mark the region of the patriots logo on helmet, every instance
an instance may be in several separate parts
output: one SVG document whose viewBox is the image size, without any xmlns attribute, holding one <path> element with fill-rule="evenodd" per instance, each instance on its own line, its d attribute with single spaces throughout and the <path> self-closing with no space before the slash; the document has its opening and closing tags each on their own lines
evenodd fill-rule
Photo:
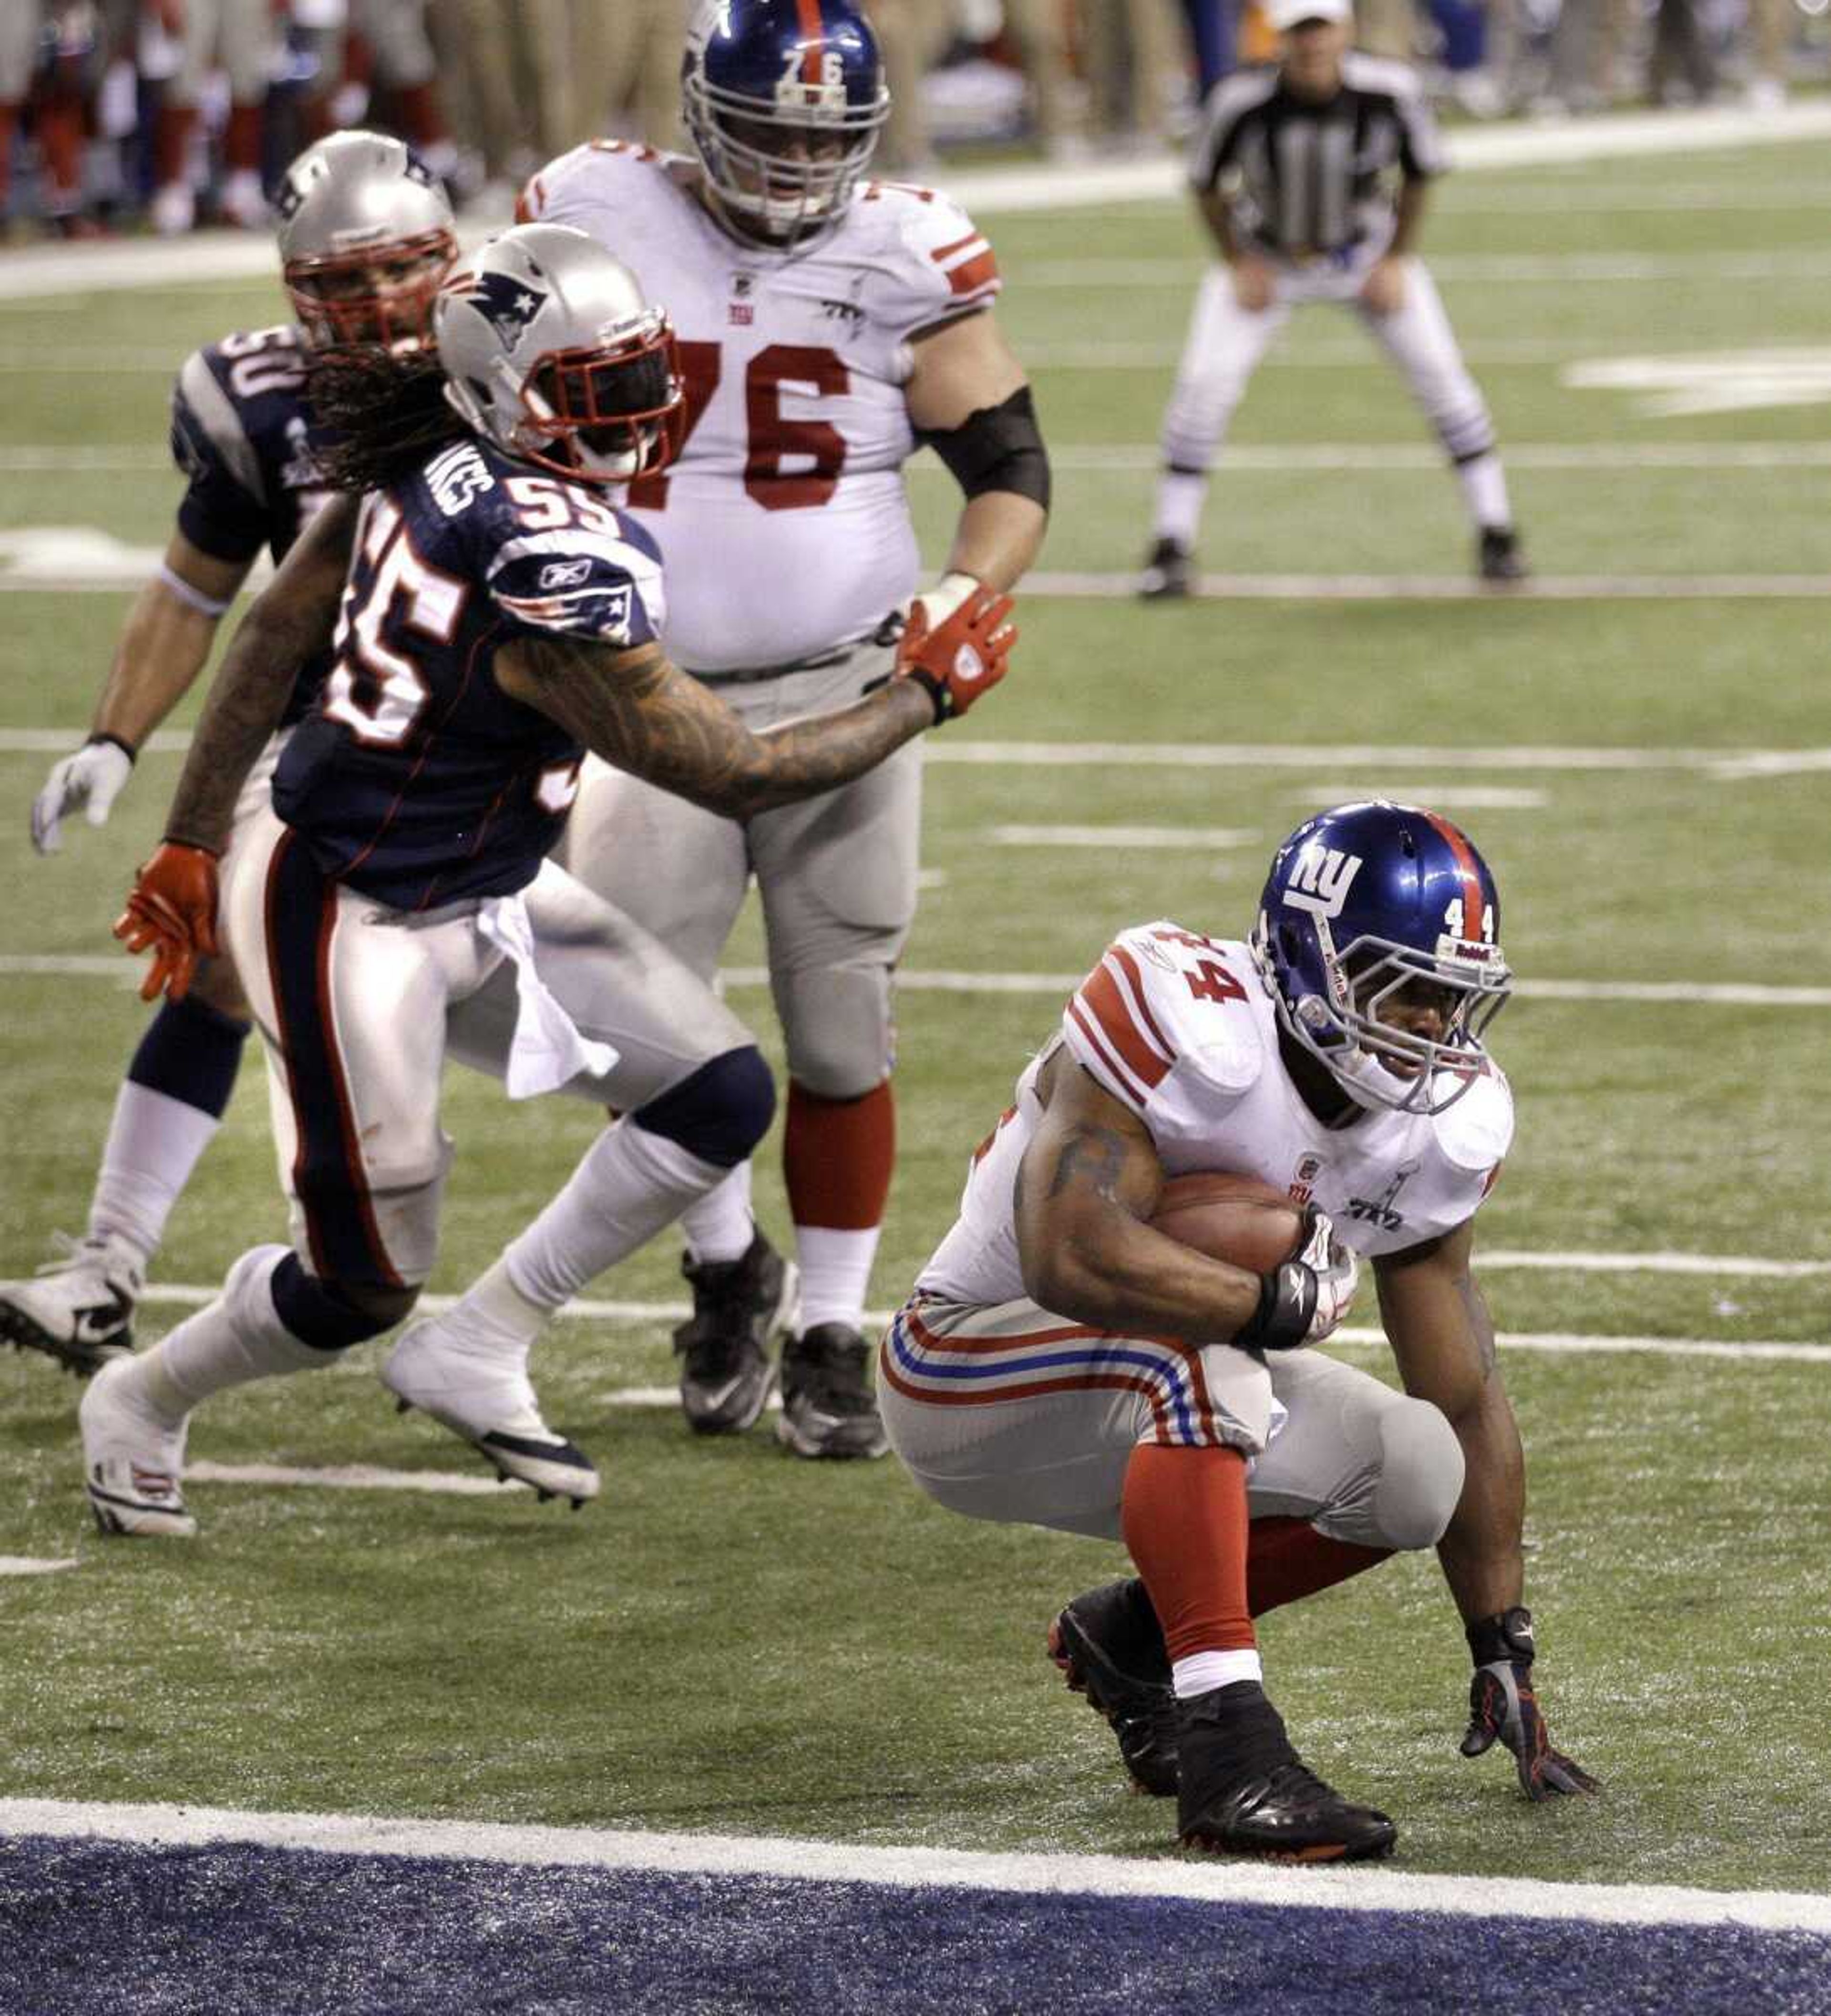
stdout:
<svg viewBox="0 0 1831 2016">
<path fill-rule="evenodd" d="M 548 300 L 548 293 L 500 271 L 487 271 L 477 277 L 466 297 L 494 329 L 505 347 L 512 350 Z"/>
</svg>

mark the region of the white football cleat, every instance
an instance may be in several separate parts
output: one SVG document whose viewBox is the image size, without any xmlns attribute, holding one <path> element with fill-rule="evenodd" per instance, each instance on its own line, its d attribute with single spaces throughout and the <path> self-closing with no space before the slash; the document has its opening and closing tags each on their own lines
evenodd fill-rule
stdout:
<svg viewBox="0 0 1831 2016">
<path fill-rule="evenodd" d="M 473 1339 L 448 1318 L 432 1317 L 408 1327 L 397 1340 L 378 1375 L 405 1411 L 416 1407 L 474 1446 L 502 1478 L 531 1486 L 542 1501 L 556 1496 L 568 1499 L 574 1510 L 599 1493 L 600 1478 L 588 1456 L 546 1427 L 525 1367 L 526 1354 L 492 1341 Z"/>
<path fill-rule="evenodd" d="M 196 1532 L 196 1521 L 185 1509 L 180 1488 L 188 1420 L 174 1427 L 152 1409 L 139 1393 L 136 1369 L 130 1360 L 105 1364 L 85 1390 L 79 1409 L 86 1490 L 97 1525 L 105 1535 L 189 1538 Z"/>
<path fill-rule="evenodd" d="M 138 1251 L 117 1236 L 90 1237 L 77 1242 L 60 1233 L 55 1237 L 64 1251 L 31 1279 L 0 1283 L 0 1335 L 20 1348 L 40 1350 L 78 1376 L 95 1372 L 112 1359 L 128 1356 L 133 1351 L 132 1319 L 136 1303 L 144 1288 L 144 1267 Z"/>
</svg>

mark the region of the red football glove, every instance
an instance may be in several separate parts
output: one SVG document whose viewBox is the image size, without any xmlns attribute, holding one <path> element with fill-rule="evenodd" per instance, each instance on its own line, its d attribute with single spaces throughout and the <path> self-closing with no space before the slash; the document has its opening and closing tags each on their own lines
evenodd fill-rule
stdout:
<svg viewBox="0 0 1831 2016">
<path fill-rule="evenodd" d="M 970 575 L 955 571 L 913 602 L 897 651 L 896 675 L 917 679 L 928 691 L 937 724 L 964 714 L 977 699 L 1002 679 L 1019 632 L 1007 620 L 1013 607 L 1011 597 L 988 589 Z"/>
<path fill-rule="evenodd" d="M 153 961 L 139 993 L 149 1002 L 164 992 L 173 1001 L 182 1001 L 189 988 L 199 958 L 219 953 L 215 926 L 218 898 L 218 856 L 210 849 L 167 841 L 138 869 L 124 911 L 112 929 L 131 954 L 152 949 Z"/>
</svg>

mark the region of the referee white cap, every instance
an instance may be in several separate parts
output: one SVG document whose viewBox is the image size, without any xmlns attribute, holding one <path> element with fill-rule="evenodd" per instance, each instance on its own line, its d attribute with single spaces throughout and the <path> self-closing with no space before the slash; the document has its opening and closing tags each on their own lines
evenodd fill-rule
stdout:
<svg viewBox="0 0 1831 2016">
<path fill-rule="evenodd" d="M 1352 0 L 1267 0 L 1263 9 L 1267 24 L 1275 32 L 1282 33 L 1307 20 L 1347 21 L 1353 19 Z"/>
</svg>

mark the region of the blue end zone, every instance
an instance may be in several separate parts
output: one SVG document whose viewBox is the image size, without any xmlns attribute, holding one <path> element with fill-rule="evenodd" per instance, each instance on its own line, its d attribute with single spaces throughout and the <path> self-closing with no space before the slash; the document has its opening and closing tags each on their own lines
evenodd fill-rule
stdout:
<svg viewBox="0 0 1831 2016">
<path fill-rule="evenodd" d="M 115 2009 L 217 2016 L 502 2011 L 522 2016 L 799 2011 L 882 2015 L 1186 2011 L 1186 2016 L 1373 2016 L 1533 2009 L 1565 2016 L 1649 2011 L 1822 2011 L 1831 2007 L 1831 1937 L 1736 1928 L 1642 1927 L 966 1891 L 313 1853 L 239 1845 L 171 1849 L 29 1838 L 0 1843 L 0 2012 L 79 2016 Z"/>
</svg>

